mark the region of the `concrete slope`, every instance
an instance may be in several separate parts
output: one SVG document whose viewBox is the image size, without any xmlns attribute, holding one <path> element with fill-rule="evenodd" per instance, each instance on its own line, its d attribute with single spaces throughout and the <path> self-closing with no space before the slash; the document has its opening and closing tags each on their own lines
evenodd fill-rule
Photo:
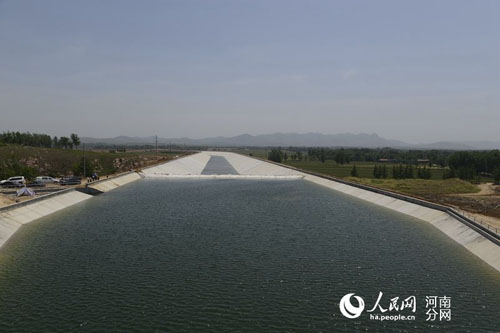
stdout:
<svg viewBox="0 0 500 333">
<path fill-rule="evenodd" d="M 304 176 L 304 174 L 295 170 L 283 167 L 270 163 L 249 157 L 241 155 L 235 153 L 225 152 L 207 152 L 211 155 L 216 156 L 221 156 L 226 158 L 226 159 L 240 175 L 247 175 L 270 176 Z"/>
<path fill-rule="evenodd" d="M 31 222 L 37 219 L 48 215 L 60 210 L 71 206 L 92 197 L 92 195 L 87 194 L 71 189 L 48 195 L 20 204 L 0 210 L 0 247 L 24 224 Z M 137 173 L 133 172 L 124 175 L 101 181 L 88 186 L 100 192 L 107 192 L 141 178 Z"/>
<path fill-rule="evenodd" d="M 89 185 L 90 188 L 97 190 L 101 192 L 107 192 L 124 185 L 137 180 L 141 178 L 140 175 L 135 172 L 131 172 L 131 173 L 105 180 Z"/>
<path fill-rule="evenodd" d="M 500 272 L 500 247 L 494 243 L 466 225 L 444 212 L 394 198 L 381 194 L 358 188 L 312 175 L 306 174 L 304 179 L 314 183 L 349 195 L 380 206 L 411 216 L 431 224 L 494 268 Z"/>
<path fill-rule="evenodd" d="M 14 205 L 13 207 L 9 207 L 0 211 L 0 247 L 23 225 L 68 207 L 92 197 L 92 196 L 72 190 L 70 190 L 60 194 L 52 194 L 45 196 L 43 196 L 33 201 L 30 201 L 25 204 Z"/>
<path fill-rule="evenodd" d="M 205 168 L 211 156 L 206 152 L 201 152 L 195 154 L 184 157 L 152 167 L 146 168 L 141 171 L 142 174 L 147 177 L 150 177 L 166 175 L 200 175 Z"/>
<path fill-rule="evenodd" d="M 281 176 L 299 176 L 310 182 L 332 189 L 363 200 L 416 218 L 431 224 L 500 272 L 500 247 L 482 235 L 448 214 L 439 210 L 430 208 L 420 205 L 370 191 L 331 180 L 312 175 L 253 158 L 229 152 L 208 152 L 212 155 L 225 157 L 233 167 L 240 175 Z"/>
</svg>

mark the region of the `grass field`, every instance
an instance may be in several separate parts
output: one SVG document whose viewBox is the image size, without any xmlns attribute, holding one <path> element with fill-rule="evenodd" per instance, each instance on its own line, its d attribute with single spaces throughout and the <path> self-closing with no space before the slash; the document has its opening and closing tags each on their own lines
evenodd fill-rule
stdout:
<svg viewBox="0 0 500 333">
<path fill-rule="evenodd" d="M 351 171 L 355 163 L 357 169 L 359 178 L 374 178 L 373 171 L 375 164 L 371 162 L 359 162 L 341 165 L 337 164 L 333 161 L 328 160 L 323 163 L 319 161 L 293 161 L 289 160 L 283 163 L 298 168 L 342 178 L 351 176 Z M 431 179 L 436 180 L 442 180 L 444 169 L 440 168 L 431 168 Z M 396 164 L 385 163 L 377 165 L 385 165 L 388 173 L 388 177 L 392 177 L 392 167 Z"/>
<path fill-rule="evenodd" d="M 258 158 L 267 159 L 268 155 L 268 154 L 270 150 L 262 149 L 235 149 L 230 151 L 232 151 L 232 152 L 244 155 L 258 157 Z"/>
<path fill-rule="evenodd" d="M 301 169 L 307 170 L 333 176 L 376 187 L 431 199 L 444 195 L 466 193 L 476 193 L 480 189 L 475 185 L 459 179 L 442 179 L 444 169 L 438 168 L 431 168 L 431 179 L 394 179 L 390 178 L 384 179 L 376 179 L 373 175 L 374 163 L 368 162 L 360 162 L 342 165 L 338 165 L 333 161 L 325 161 L 325 164 L 318 161 L 287 161 L 285 164 Z M 351 169 L 355 163 L 358 173 L 358 178 L 351 177 Z M 386 164 L 388 173 L 388 177 L 392 177 L 392 167 L 396 164 Z"/>
<path fill-rule="evenodd" d="M 468 182 L 458 179 L 436 180 L 412 179 L 394 180 L 396 179 L 372 179 L 348 177 L 344 179 L 364 184 L 385 189 L 409 194 L 419 196 L 427 197 L 430 195 L 442 195 L 468 193 L 476 193 L 480 191 L 479 187 Z"/>
</svg>

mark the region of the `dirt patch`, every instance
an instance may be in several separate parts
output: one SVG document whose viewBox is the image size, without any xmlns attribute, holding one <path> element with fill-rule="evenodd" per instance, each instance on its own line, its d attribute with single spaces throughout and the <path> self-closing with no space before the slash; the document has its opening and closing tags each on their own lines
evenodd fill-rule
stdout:
<svg viewBox="0 0 500 333">
<path fill-rule="evenodd" d="M 478 185 L 480 192 L 474 193 L 457 194 L 453 195 L 443 196 L 435 199 L 443 203 L 455 206 L 473 213 L 492 217 L 500 219 L 500 186 L 489 183 Z"/>
<path fill-rule="evenodd" d="M 16 202 L 14 196 L 9 196 L 2 194 L 0 194 L 0 207 L 2 207 L 10 205 Z"/>
<path fill-rule="evenodd" d="M 429 200 L 439 202 L 445 204 L 459 207 L 464 210 L 467 210 L 472 212 L 495 217 L 500 218 L 500 196 L 423 196 Z"/>
<path fill-rule="evenodd" d="M 485 183 L 483 184 L 478 184 L 477 186 L 480 190 L 479 192 L 475 193 L 471 193 L 455 194 L 455 196 L 467 196 L 465 197 L 474 196 L 486 196 L 491 195 L 500 194 L 500 187 L 497 185 L 493 185 L 493 183 Z"/>
</svg>

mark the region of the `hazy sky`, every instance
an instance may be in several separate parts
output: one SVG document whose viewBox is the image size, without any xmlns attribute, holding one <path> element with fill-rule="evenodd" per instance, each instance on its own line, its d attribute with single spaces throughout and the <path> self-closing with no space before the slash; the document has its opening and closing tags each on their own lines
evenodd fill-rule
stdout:
<svg viewBox="0 0 500 333">
<path fill-rule="evenodd" d="M 500 1 L 421 1 L 352 1 L 273 1 L 209 1 L 47 1 L 0 0 L 0 130 L 26 130 L 60 135 L 75 132 L 83 136 L 108 137 L 120 135 L 176 137 L 185 136 L 196 138 L 219 135 L 258 134 L 279 132 L 376 133 L 384 137 L 414 142 L 427 142 L 441 140 L 500 140 Z"/>
</svg>

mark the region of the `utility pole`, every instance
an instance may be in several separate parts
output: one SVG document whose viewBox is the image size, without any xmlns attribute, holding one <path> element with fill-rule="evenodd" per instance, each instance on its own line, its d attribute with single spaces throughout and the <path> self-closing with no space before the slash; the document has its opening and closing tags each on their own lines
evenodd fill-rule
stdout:
<svg viewBox="0 0 500 333">
<path fill-rule="evenodd" d="M 87 187 L 88 185 L 86 181 L 87 177 L 86 176 L 86 166 L 85 149 L 85 143 L 83 143 L 83 170 L 83 174 L 86 184 Z"/>
<path fill-rule="evenodd" d="M 155 143 L 156 149 L 156 160 L 158 160 L 158 138 L 156 134 L 156 145 Z"/>
</svg>

